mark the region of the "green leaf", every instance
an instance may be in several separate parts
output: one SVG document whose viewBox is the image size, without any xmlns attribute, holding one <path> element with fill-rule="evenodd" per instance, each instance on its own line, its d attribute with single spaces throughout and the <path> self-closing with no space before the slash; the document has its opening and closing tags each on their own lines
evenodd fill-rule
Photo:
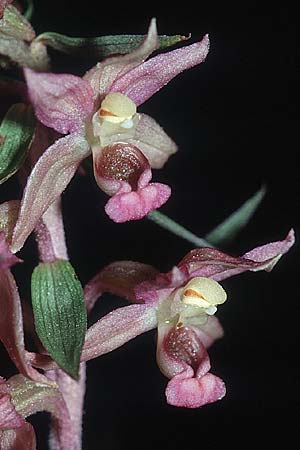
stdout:
<svg viewBox="0 0 300 450">
<path fill-rule="evenodd" d="M 72 266 L 68 261 L 60 260 L 49 263 L 40 263 L 33 271 L 31 284 L 32 296 L 32 303 L 34 314 L 36 330 L 39 337 L 44 346 L 51 356 L 64 371 L 77 380 L 79 368 L 80 357 L 85 337 L 87 321 L 83 290 Z"/>
<path fill-rule="evenodd" d="M 104 58 L 114 54 L 124 54 L 131 51 L 139 45 L 141 44 L 145 37 L 144 35 L 113 35 L 90 38 L 71 37 L 53 32 L 46 32 L 37 37 L 34 42 L 40 42 L 52 48 L 61 52 L 76 56 Z M 187 38 L 180 35 L 167 36 L 163 35 L 159 37 L 160 47 L 163 48 L 173 45 Z"/>
<path fill-rule="evenodd" d="M 259 190 L 239 208 L 220 224 L 209 233 L 205 237 L 205 239 L 215 246 L 227 244 L 232 241 L 239 232 L 246 226 L 253 215 L 257 209 L 264 197 L 266 192 L 266 186 L 261 186 L 263 187 Z"/>
<path fill-rule="evenodd" d="M 27 151 L 32 141 L 35 129 L 36 121 L 32 107 L 21 103 L 10 107 L 3 120 L 0 127 L 0 185 L 15 173 L 17 172 L 22 165 L 26 157 Z"/>
</svg>

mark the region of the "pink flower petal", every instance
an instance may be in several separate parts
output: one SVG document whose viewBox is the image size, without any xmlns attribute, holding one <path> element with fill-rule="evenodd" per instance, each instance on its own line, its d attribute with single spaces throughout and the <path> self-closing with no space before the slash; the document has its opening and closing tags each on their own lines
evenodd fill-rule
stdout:
<svg viewBox="0 0 300 450">
<path fill-rule="evenodd" d="M 105 207 L 106 212 L 112 220 L 119 223 L 143 218 L 148 212 L 159 207 L 167 201 L 171 193 L 170 187 L 157 183 L 149 183 L 152 176 L 148 160 L 138 148 L 131 144 L 119 142 L 105 147 L 102 149 L 93 149 L 94 172 L 97 183 L 101 189 L 110 195 L 114 195 L 108 202 Z"/>
<path fill-rule="evenodd" d="M 84 77 L 90 84 L 94 92 L 94 97 L 106 95 L 113 82 L 119 77 L 142 62 L 155 50 L 159 47 L 159 44 L 156 26 L 156 20 L 152 18 L 149 28 L 147 36 L 140 46 L 131 52 L 127 54 L 119 56 L 110 57 L 98 64 L 95 67 L 88 71 Z"/>
<path fill-rule="evenodd" d="M 140 305 L 130 305 L 114 310 L 99 320 L 87 330 L 86 338 L 82 354 L 81 360 L 86 361 L 92 359 L 116 349 L 137 336 L 156 327 L 157 323 L 156 310 L 149 306 L 138 304 Z"/>
<path fill-rule="evenodd" d="M 157 272 L 152 266 L 137 262 L 131 261 L 118 261 L 108 265 L 92 278 L 86 286 L 85 285 L 84 293 L 87 310 L 90 311 L 99 297 L 101 296 L 103 292 L 109 292 L 111 293 L 127 299 L 133 302 L 136 302 L 135 294 L 133 289 L 135 285 L 146 279 L 153 278 Z"/>
<path fill-rule="evenodd" d="M 151 117 L 145 114 L 140 114 L 140 119 L 137 126 L 134 138 L 128 139 L 128 143 L 132 144 L 138 147 L 141 152 L 145 155 L 149 162 L 151 167 L 157 169 L 162 168 L 170 156 L 177 151 L 177 146 L 173 140 L 169 137 L 158 123 Z"/>
<path fill-rule="evenodd" d="M 169 381 L 166 391 L 167 403 L 174 406 L 189 408 L 197 408 L 216 401 L 224 397 L 226 390 L 224 382 L 218 377 L 210 373 L 208 373 L 200 378 L 193 378 L 190 368 L 187 370 L 177 375 Z"/>
<path fill-rule="evenodd" d="M 158 183 L 150 183 L 149 185 L 135 192 L 117 194 L 108 201 L 105 207 L 105 211 L 112 220 L 118 223 L 122 223 L 131 220 L 138 220 L 146 216 L 149 212 L 158 208 L 164 204 L 169 198 L 171 194 L 171 190 L 169 186 Z"/>
<path fill-rule="evenodd" d="M 283 241 L 278 241 L 255 248 L 241 257 L 236 258 L 214 249 L 205 248 L 195 249 L 188 253 L 178 265 L 178 267 L 187 278 L 199 276 L 210 277 L 218 281 L 220 281 L 230 277 L 244 272 L 248 270 L 253 271 L 265 270 L 270 271 L 278 261 L 283 254 L 287 253 L 295 241 L 293 229 L 291 230 Z"/>
<path fill-rule="evenodd" d="M 23 417 L 27 417 L 40 411 L 47 411 L 51 413 L 55 424 L 55 436 L 52 437 L 59 445 L 58 449 L 65 450 L 70 449 L 79 450 L 79 446 L 77 442 L 76 434 L 73 429 L 73 424 L 70 418 L 67 406 L 56 383 L 49 384 L 49 380 L 47 384 L 37 383 L 21 375 L 17 375 L 10 378 L 7 383 L 11 391 L 12 397 L 14 400 L 16 409 Z M 31 400 L 27 401 L 29 397 Z M 71 382 L 69 378 L 69 383 Z"/>
<path fill-rule="evenodd" d="M 186 280 L 186 276 L 175 266 L 172 270 L 167 273 L 159 273 L 155 278 L 147 280 L 135 286 L 135 294 L 137 299 L 149 304 L 150 303 L 155 303 L 168 297 L 174 290 L 174 288 L 181 286 Z"/>
<path fill-rule="evenodd" d="M 1 432 L 0 430 L 0 446 L 1 450 L 36 450 L 36 441 L 34 429 L 30 423 L 25 423 L 21 428 L 8 430 Z"/>
<path fill-rule="evenodd" d="M 16 284 L 12 275 L 8 270 L 0 270 L 0 290 L 1 294 L 0 301 L 0 307 L 1 311 L 0 318 L 0 340 L 4 345 L 10 357 L 21 373 L 38 382 L 47 382 L 46 378 L 36 370 L 31 367 L 26 358 L 23 327 L 21 304 Z"/>
<path fill-rule="evenodd" d="M 181 72 L 197 65 L 204 61 L 208 53 L 209 47 L 209 43 L 208 34 L 200 42 L 171 51 L 166 53 L 160 54 L 131 70 L 120 77 L 111 85 L 110 92 L 120 92 L 130 97 L 137 106 L 143 103 Z"/>
<path fill-rule="evenodd" d="M 221 338 L 224 334 L 224 330 L 217 317 L 213 316 L 209 316 L 206 323 L 205 323 L 200 326 L 198 326 L 198 334 L 201 341 L 205 347 L 205 348 L 209 348 L 214 342 L 216 340 Z"/>
<path fill-rule="evenodd" d="M 7 429 L 18 428 L 25 424 L 25 421 L 17 411 L 11 401 L 10 395 L 8 394 L 0 395 L 0 429 Z"/>
<path fill-rule="evenodd" d="M 83 127 L 85 119 L 92 113 L 94 105 L 93 100 L 93 92 L 91 87 L 88 82 L 76 76 L 69 74 L 54 74 L 35 72 L 27 67 L 24 72 L 28 88 L 29 96 L 39 120 L 45 125 L 63 134 L 76 131 Z"/>
<path fill-rule="evenodd" d="M 210 367 L 210 361 L 204 345 L 201 339 L 203 335 L 196 327 L 177 327 L 173 325 L 164 323 L 159 323 L 158 330 L 157 359 L 158 364 L 163 373 L 169 378 L 171 378 L 167 386 L 166 391 L 167 402 L 172 405 L 189 408 L 196 408 L 220 399 L 225 395 L 225 385 L 221 379 L 209 373 Z"/>
<path fill-rule="evenodd" d="M 4 232 L 6 240 L 10 242 L 17 219 L 20 207 L 20 200 L 12 200 L 2 203 L 0 206 L 0 233 Z M 0 237 L 0 242 L 2 241 Z M 2 251 L 0 250 L 0 255 Z M 1 248 L 1 243 L 0 244 L 0 248 Z"/>
<path fill-rule="evenodd" d="M 19 215 L 15 228 L 12 240 L 12 251 L 15 252 L 21 248 L 29 235 L 34 229 L 38 221 L 51 204 L 59 197 L 73 177 L 81 161 L 90 154 L 90 146 L 82 135 L 74 133 L 58 140 L 51 146 L 46 151 L 38 161 L 28 179 L 24 192 Z"/>
</svg>

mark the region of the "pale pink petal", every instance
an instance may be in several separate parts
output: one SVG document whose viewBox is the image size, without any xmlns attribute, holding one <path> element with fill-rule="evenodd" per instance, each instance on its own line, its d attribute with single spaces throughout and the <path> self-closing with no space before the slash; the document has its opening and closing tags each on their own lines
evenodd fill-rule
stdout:
<svg viewBox="0 0 300 450">
<path fill-rule="evenodd" d="M 152 18 L 149 28 L 147 36 L 140 46 L 128 54 L 110 57 L 97 65 L 86 73 L 84 79 L 88 81 L 92 87 L 94 92 L 94 97 L 105 95 L 108 91 L 114 81 L 119 77 L 142 62 L 155 50 L 159 47 L 159 44 L 156 26 L 156 20 Z"/>
<path fill-rule="evenodd" d="M 30 423 L 26 423 L 20 428 L 16 429 L 6 430 L 2 432 L 0 430 L 0 446 L 1 450 L 36 450 L 36 439 L 34 429 Z"/>
<path fill-rule="evenodd" d="M 21 260 L 11 253 L 7 242 L 5 238 L 5 233 L 0 230 L 0 271 L 6 269 L 10 268 L 10 267 L 19 262 L 21 262 Z"/>
<path fill-rule="evenodd" d="M 243 258 L 251 259 L 257 262 L 265 262 L 269 260 L 273 260 L 273 258 L 277 258 L 281 255 L 285 254 L 292 247 L 295 242 L 295 234 L 293 229 L 291 229 L 286 237 L 283 241 L 278 241 L 263 245 L 256 248 L 244 254 Z M 273 267 L 272 264 L 268 264 L 268 268 L 270 271 Z"/>
<path fill-rule="evenodd" d="M 81 360 L 86 361 L 92 359 L 116 349 L 137 336 L 156 327 L 157 324 L 156 309 L 145 305 L 140 304 L 136 305 L 130 305 L 114 310 L 99 320 L 87 330 L 85 342 L 82 353 Z"/>
<path fill-rule="evenodd" d="M 239 258 L 232 257 L 215 249 L 203 248 L 195 249 L 188 253 L 178 265 L 178 267 L 187 278 L 199 276 L 209 277 L 219 281 L 244 272 L 248 270 L 253 271 L 265 270 L 270 271 L 278 261 L 283 254 L 287 252 L 295 242 L 293 229 L 291 230 L 283 241 L 278 241 L 258 247 Z"/>
<path fill-rule="evenodd" d="M 199 326 L 198 327 L 198 334 L 201 341 L 205 347 L 206 348 L 210 347 L 214 342 L 216 340 L 221 338 L 224 334 L 224 330 L 217 317 L 213 316 L 209 316 L 207 319 L 207 322 Z"/>
<path fill-rule="evenodd" d="M 55 438 L 59 445 L 59 450 L 66 450 L 71 449 L 77 450 L 79 447 L 76 441 L 76 435 L 66 404 L 56 383 L 49 384 L 41 383 L 37 383 L 21 375 L 17 375 L 10 378 L 7 383 L 9 385 L 16 409 L 23 417 L 27 417 L 40 411 L 46 411 L 51 413 L 55 422 Z"/>
<path fill-rule="evenodd" d="M 179 287 L 186 281 L 186 276 L 175 266 L 171 271 L 165 274 L 160 273 L 154 278 L 137 284 L 134 290 L 137 299 L 149 304 L 158 302 L 158 301 L 168 297 L 174 290 L 174 288 Z"/>
<path fill-rule="evenodd" d="M 152 278 L 157 274 L 157 270 L 152 267 L 152 266 L 137 262 L 131 261 L 118 261 L 108 265 L 92 278 L 85 287 L 84 292 L 86 306 L 88 311 L 92 309 L 97 299 L 101 296 L 103 292 L 109 292 L 124 298 L 133 302 L 136 302 L 134 290 L 135 285 L 147 279 Z"/>
<path fill-rule="evenodd" d="M 0 233 L 4 232 L 7 242 L 10 242 L 17 219 L 20 207 L 20 200 L 12 200 L 1 204 L 0 207 Z M 2 241 L 0 237 L 0 242 Z M 0 255 L 2 251 L 0 250 Z M 0 244 L 0 248 L 1 248 L 1 243 Z"/>
<path fill-rule="evenodd" d="M 137 126 L 134 138 L 128 140 L 128 142 L 138 147 L 141 152 L 145 155 L 149 162 L 151 167 L 157 169 L 162 168 L 170 156 L 177 151 L 177 146 L 173 140 L 169 137 L 158 123 L 151 117 L 145 114 L 140 114 L 140 119 Z"/>
<path fill-rule="evenodd" d="M 167 403 L 174 406 L 189 408 L 197 408 L 216 401 L 224 397 L 226 390 L 224 382 L 218 377 L 210 373 L 208 373 L 200 378 L 194 378 L 191 368 L 187 368 L 185 371 L 177 375 L 169 381 L 166 390 Z"/>
<path fill-rule="evenodd" d="M 84 126 L 84 122 L 92 112 L 94 106 L 92 89 L 88 82 L 76 76 L 69 74 L 53 74 L 36 72 L 27 68 L 24 72 L 28 88 L 29 97 L 33 105 L 38 119 L 46 126 L 52 128 L 61 133 L 75 132 Z"/>
<path fill-rule="evenodd" d="M 7 430 L 7 429 L 18 428 L 25 424 L 25 420 L 16 410 L 12 402 L 9 394 L 2 395 L 0 394 L 0 429 Z"/>
<path fill-rule="evenodd" d="M 135 192 L 117 194 L 108 201 L 105 207 L 105 210 L 108 215 L 114 222 L 121 223 L 132 220 L 138 220 L 146 216 L 149 212 L 158 208 L 164 204 L 169 198 L 171 194 L 171 190 L 169 186 L 158 183 L 150 183 L 149 185 Z"/>
<path fill-rule="evenodd" d="M 8 270 L 0 270 L 0 290 L 1 294 L 0 299 L 0 308 L 1 312 L 0 317 L 0 340 L 4 345 L 10 357 L 20 372 L 35 381 L 46 382 L 47 379 L 30 365 L 27 360 L 25 351 L 22 312 L 20 300 L 16 284 L 12 275 Z"/>
<path fill-rule="evenodd" d="M 137 106 L 143 103 L 181 72 L 197 65 L 204 61 L 208 53 L 209 47 L 209 40 L 207 34 L 201 41 L 166 53 L 160 54 L 131 70 L 116 80 L 110 88 L 110 92 L 120 92 L 130 97 Z"/>
<path fill-rule="evenodd" d="M 24 192 L 19 215 L 14 232 L 11 247 L 13 252 L 18 251 L 23 245 L 28 236 L 34 229 L 38 221 L 51 204 L 58 198 L 70 182 L 76 171 L 81 161 L 89 155 L 90 151 L 89 145 L 82 135 L 74 133 L 58 140 L 51 146 L 47 150 L 40 158 L 29 176 Z"/>
</svg>

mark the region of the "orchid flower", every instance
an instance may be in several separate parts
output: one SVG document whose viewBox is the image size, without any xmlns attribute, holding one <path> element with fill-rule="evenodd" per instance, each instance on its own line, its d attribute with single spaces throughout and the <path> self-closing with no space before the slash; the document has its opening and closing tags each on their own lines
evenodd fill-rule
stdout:
<svg viewBox="0 0 300 450">
<path fill-rule="evenodd" d="M 248 271 L 272 270 L 283 254 L 287 252 L 294 243 L 294 234 L 292 229 L 285 239 L 258 247 L 240 257 L 234 257 L 215 249 L 205 247 L 192 250 L 169 272 L 160 275 L 153 266 L 131 261 L 123 261 L 112 263 L 98 273 L 85 287 L 86 310 L 90 311 L 98 298 L 105 291 L 124 297 L 134 304 L 116 309 L 100 319 L 88 329 L 80 361 L 87 361 L 114 350 L 139 335 L 154 328 L 158 328 L 157 361 L 162 372 L 170 379 L 166 389 L 167 402 L 172 405 L 191 408 L 195 408 L 215 401 L 225 396 L 225 384 L 220 378 L 210 373 L 210 362 L 207 349 L 214 341 L 223 335 L 222 327 L 215 315 L 218 306 L 226 301 L 226 293 L 219 282 L 235 275 Z M 18 368 L 23 375 L 37 383 L 49 383 L 49 378 L 37 371 L 34 366 L 47 371 L 57 368 L 56 363 L 46 354 L 29 353 L 25 350 L 21 306 L 14 280 L 9 270 L 1 270 L 0 275 L 1 297 L 2 309 L 7 312 L 0 324 L 0 338 Z M 5 327 L 6 322 L 11 325 Z"/>
<path fill-rule="evenodd" d="M 159 46 L 155 20 L 152 20 L 146 39 L 137 49 L 125 55 L 110 57 L 99 63 L 82 78 L 69 74 L 59 74 L 35 72 L 30 69 L 24 69 L 30 99 L 40 122 L 66 136 L 59 139 L 45 151 L 35 166 L 28 180 L 24 193 L 21 208 L 12 243 L 13 252 L 19 250 L 41 216 L 66 187 L 75 173 L 81 161 L 92 153 L 93 157 L 95 178 L 100 188 L 111 197 L 105 207 L 105 211 L 114 222 L 122 222 L 139 219 L 166 202 L 171 192 L 170 187 L 163 184 L 151 182 L 151 168 L 162 168 L 171 154 L 176 153 L 176 146 L 154 119 L 145 114 L 137 112 L 137 108 L 181 72 L 202 62 L 206 58 L 209 47 L 209 40 L 207 35 L 199 42 L 145 60 Z"/>
<path fill-rule="evenodd" d="M 199 248 L 191 251 L 167 274 L 158 274 L 151 266 L 131 261 L 124 261 L 112 263 L 97 274 L 85 288 L 85 296 L 89 311 L 99 296 L 106 291 L 122 296 L 134 303 L 142 303 L 123 307 L 111 312 L 88 329 L 82 355 L 84 361 L 111 351 L 140 334 L 157 327 L 158 331 L 157 350 L 157 361 L 161 370 L 170 380 L 166 389 L 166 397 L 169 404 L 182 407 L 195 408 L 215 401 L 225 396 L 225 385 L 221 379 L 210 373 L 210 362 L 207 349 L 214 341 L 223 335 L 223 329 L 215 315 L 218 305 L 224 304 L 227 294 L 218 282 L 235 275 L 248 271 L 271 270 L 283 254 L 287 252 L 294 243 L 294 234 L 291 230 L 284 240 L 257 247 L 241 257 L 234 257 L 212 248 Z"/>
<path fill-rule="evenodd" d="M 50 438 L 53 444 L 58 443 L 60 448 L 66 450 L 71 448 L 75 448 L 72 432 L 73 428 L 66 405 L 56 383 L 50 384 L 37 383 L 19 374 L 17 374 L 6 381 L 0 376 L 0 446 L 1 450 L 36 450 L 36 441 L 35 432 L 33 426 L 25 420 L 29 416 L 39 411 L 49 411 L 54 417 L 55 426 L 52 431 Z M 60 432 L 63 427 L 64 433 Z"/>
</svg>

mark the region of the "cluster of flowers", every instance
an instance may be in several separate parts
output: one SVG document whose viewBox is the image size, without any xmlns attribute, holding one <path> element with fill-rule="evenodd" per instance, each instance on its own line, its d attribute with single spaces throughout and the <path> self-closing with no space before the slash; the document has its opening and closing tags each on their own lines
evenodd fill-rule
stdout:
<svg viewBox="0 0 300 450">
<path fill-rule="evenodd" d="M 52 412 L 53 420 L 50 442 L 53 449 L 80 449 L 80 444 L 73 430 L 80 422 L 57 374 L 58 364 L 43 348 L 39 353 L 27 352 L 24 341 L 24 324 L 35 335 L 31 320 L 23 319 L 31 314 L 25 309 L 22 314 L 21 302 L 11 268 L 20 261 L 15 255 L 22 247 L 28 236 L 39 227 L 41 221 L 57 201 L 84 159 L 92 153 L 95 178 L 100 188 L 111 197 L 104 208 L 109 217 L 116 222 L 140 219 L 166 202 L 172 192 L 168 186 L 151 182 L 151 168 L 162 168 L 171 154 L 176 153 L 176 146 L 154 119 L 136 111 L 138 107 L 182 71 L 201 63 L 206 57 L 209 47 L 208 35 L 202 41 L 146 59 L 159 47 L 155 21 L 152 21 L 146 38 L 138 48 L 124 55 L 110 57 L 99 63 L 81 78 L 70 74 L 56 74 L 24 69 L 27 92 L 39 123 L 31 149 L 30 157 L 34 167 L 28 177 L 21 202 L 7 202 L 0 206 L 0 327 L 0 339 L 20 373 L 7 380 L 0 377 L 0 449 L 36 449 L 35 435 L 32 425 L 25 420 L 27 416 L 41 410 Z M 103 269 L 84 287 L 85 310 L 89 313 L 97 300 L 105 291 L 126 298 L 131 304 L 111 311 L 87 329 L 80 359 L 81 363 L 112 351 L 142 333 L 157 328 L 157 363 L 168 380 L 166 398 L 169 404 L 181 407 L 196 408 L 220 399 L 225 395 L 225 383 L 210 371 L 210 360 L 207 350 L 214 341 L 223 335 L 223 329 L 215 315 L 218 306 L 226 301 L 226 293 L 219 282 L 246 271 L 271 270 L 280 258 L 293 245 L 294 239 L 292 230 L 284 240 L 260 246 L 239 257 L 233 257 L 214 248 L 198 248 L 189 252 L 171 271 L 162 274 L 149 265 L 131 261 L 114 262 Z M 57 238 L 59 218 L 55 213 L 51 223 L 45 219 L 50 244 L 43 244 L 43 261 L 53 261 L 68 256 Z M 68 378 L 68 386 L 84 384 L 83 374 L 78 382 Z"/>
</svg>

